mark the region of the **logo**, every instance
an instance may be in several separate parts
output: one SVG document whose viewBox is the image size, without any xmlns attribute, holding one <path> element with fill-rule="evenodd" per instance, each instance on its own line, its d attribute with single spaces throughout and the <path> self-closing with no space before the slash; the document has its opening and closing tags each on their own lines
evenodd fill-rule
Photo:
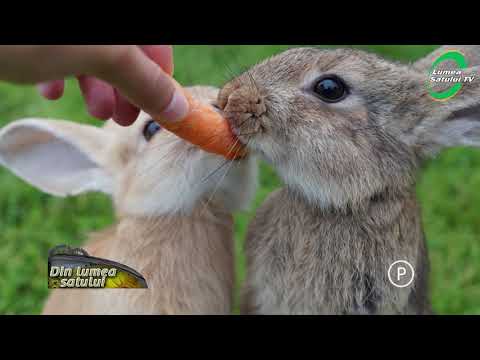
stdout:
<svg viewBox="0 0 480 360">
<path fill-rule="evenodd" d="M 388 270 L 388 278 L 391 284 L 399 288 L 403 288 L 409 286 L 413 282 L 415 274 L 413 266 L 408 262 L 404 260 L 398 260 L 391 264 Z"/>
<path fill-rule="evenodd" d="M 457 50 L 449 50 L 438 57 L 433 63 L 429 72 L 429 78 L 427 82 L 427 89 L 429 90 L 429 94 L 434 100 L 443 101 L 450 99 L 458 93 L 464 84 L 470 83 L 475 79 L 475 75 L 467 75 L 464 70 L 468 68 L 468 62 L 464 54 Z M 439 68 L 441 64 L 444 64 L 448 61 L 456 66 L 453 68 L 443 69 Z M 436 90 L 433 88 L 438 86 L 452 84 L 446 88 L 448 89 Z"/>
<path fill-rule="evenodd" d="M 90 256 L 85 250 L 78 248 L 74 248 L 64 245 L 60 245 L 50 250 L 48 260 L 48 288 L 148 288 L 147 283 L 143 276 L 128 266 L 108 260 Z"/>
</svg>

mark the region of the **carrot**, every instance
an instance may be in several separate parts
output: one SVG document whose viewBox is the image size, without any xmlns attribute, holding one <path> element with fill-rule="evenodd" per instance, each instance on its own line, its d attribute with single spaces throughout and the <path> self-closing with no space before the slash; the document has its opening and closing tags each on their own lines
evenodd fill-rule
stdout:
<svg viewBox="0 0 480 360">
<path fill-rule="evenodd" d="M 199 147 L 205 151 L 223 156 L 228 159 L 232 160 L 244 157 L 246 154 L 246 150 L 244 146 L 232 132 L 227 120 L 223 117 L 211 107 L 201 103 L 195 99 L 185 90 L 183 90 L 189 103 L 190 111 L 188 115 L 180 121 L 172 122 L 167 122 L 160 119 L 156 119 L 164 128 L 181 138 Z"/>
</svg>

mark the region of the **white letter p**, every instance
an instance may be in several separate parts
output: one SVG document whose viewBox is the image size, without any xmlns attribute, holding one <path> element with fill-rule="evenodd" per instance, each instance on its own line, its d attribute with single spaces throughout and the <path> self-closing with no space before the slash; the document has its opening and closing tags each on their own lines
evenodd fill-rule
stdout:
<svg viewBox="0 0 480 360">
<path fill-rule="evenodd" d="M 400 281 L 400 278 L 405 275 L 406 275 L 407 272 L 405 267 L 403 267 L 399 266 L 397 269 L 397 281 Z"/>
</svg>

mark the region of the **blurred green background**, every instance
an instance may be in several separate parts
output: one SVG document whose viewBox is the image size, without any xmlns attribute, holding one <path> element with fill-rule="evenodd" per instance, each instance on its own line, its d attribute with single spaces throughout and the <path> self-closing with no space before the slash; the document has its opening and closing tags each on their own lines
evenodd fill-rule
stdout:
<svg viewBox="0 0 480 360">
<path fill-rule="evenodd" d="M 2 167 L 0 173 L 0 314 L 39 314 L 47 294 L 47 253 L 50 247 L 63 243 L 80 246 L 89 232 L 108 226 L 113 220 L 112 208 L 108 198 L 100 194 L 90 194 L 68 199 L 59 199 L 43 194 L 15 177 Z M 480 193 L 475 190 L 480 187 L 480 150 L 463 148 L 449 150 L 426 165 L 420 177 L 417 189 L 423 208 L 423 218 L 431 260 L 431 295 L 434 311 L 443 314 L 480 314 Z M 175 76 L 183 85 L 206 84 L 220 86 L 231 77 L 231 70 L 236 72 L 288 47 L 284 46 L 175 46 Z M 61 100 L 54 102 L 43 100 L 37 93 L 34 87 L 23 87 L 0 83 L 0 126 L 19 118 L 32 116 L 58 118 L 99 125 L 100 121 L 93 119 L 87 114 L 77 87 L 73 81 L 68 81 L 65 95 Z M 273 170 L 262 164 L 260 183 L 255 204 L 251 212 L 236 214 L 237 287 L 244 280 L 245 270 L 242 243 L 248 221 L 254 215 L 254 210 L 272 190 L 280 184 Z M 400 61 L 412 61 L 432 51 L 437 46 L 355 46 Z"/>
</svg>

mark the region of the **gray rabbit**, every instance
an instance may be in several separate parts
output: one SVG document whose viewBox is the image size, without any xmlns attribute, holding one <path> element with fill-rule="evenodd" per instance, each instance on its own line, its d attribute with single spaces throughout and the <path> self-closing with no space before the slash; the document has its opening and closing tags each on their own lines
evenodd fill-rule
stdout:
<svg viewBox="0 0 480 360">
<path fill-rule="evenodd" d="M 423 161 L 447 147 L 466 145 L 480 146 L 480 80 L 465 83 L 456 95 L 445 101 L 436 101 L 428 92 L 452 86 L 444 83 L 433 84 L 431 90 L 426 84 L 432 64 L 442 53 L 453 48 L 460 50 L 468 61 L 468 68 L 462 72 L 475 78 L 480 62 L 479 50 L 476 46 L 443 47 L 413 64 L 394 63 L 360 50 L 303 48 L 290 49 L 257 65 L 226 84 L 220 92 L 217 104 L 231 123 L 233 130 L 252 152 L 257 153 L 277 170 L 285 184 L 283 188 L 273 193 L 258 210 L 249 228 L 246 241 L 247 277 L 243 295 L 242 313 L 260 314 L 431 314 L 428 292 L 429 265 L 420 212 L 415 193 L 415 175 Z M 398 260 L 407 261 L 413 268 L 411 285 L 402 287 L 394 286 L 389 279 L 388 270 Z M 452 63 L 448 61 L 442 67 L 452 69 Z"/>
</svg>

